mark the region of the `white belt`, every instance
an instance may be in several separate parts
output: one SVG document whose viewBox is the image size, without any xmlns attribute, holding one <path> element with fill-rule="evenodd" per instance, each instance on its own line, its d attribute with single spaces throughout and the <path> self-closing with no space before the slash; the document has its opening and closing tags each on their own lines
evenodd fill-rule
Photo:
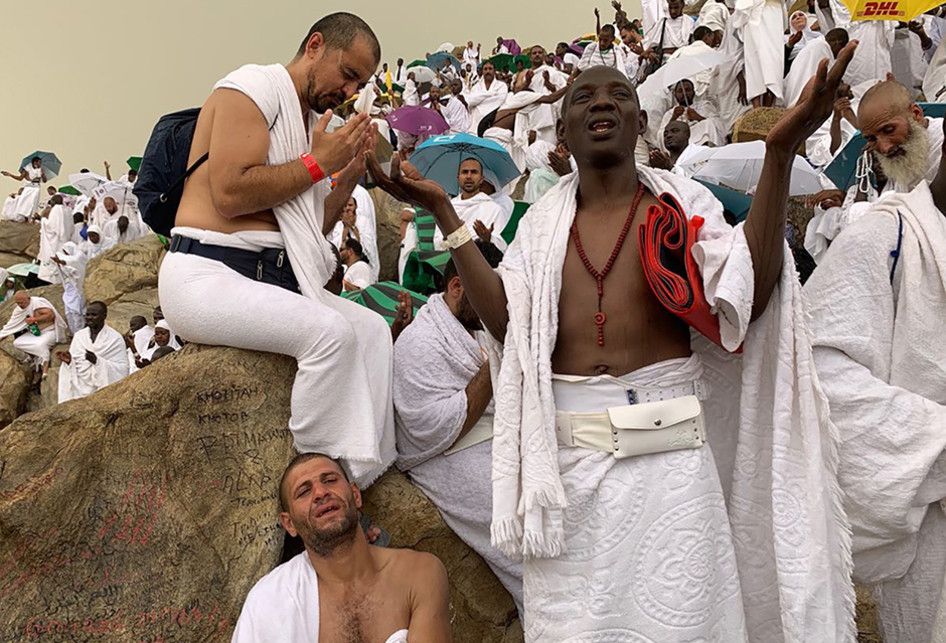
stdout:
<svg viewBox="0 0 946 643">
<path fill-rule="evenodd" d="M 604 412 L 584 413 L 557 411 L 556 416 L 556 431 L 558 443 L 564 446 L 579 447 L 609 452 L 617 459 L 676 450 L 700 448 L 705 442 L 705 428 L 699 396 L 703 394 L 700 382 L 677 386 L 648 389 L 628 389 L 629 405 L 610 407 Z"/>
</svg>

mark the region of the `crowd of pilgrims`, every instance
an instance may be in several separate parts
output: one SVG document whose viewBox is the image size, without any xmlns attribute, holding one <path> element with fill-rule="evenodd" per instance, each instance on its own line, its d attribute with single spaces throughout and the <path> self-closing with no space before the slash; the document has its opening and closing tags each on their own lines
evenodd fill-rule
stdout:
<svg viewBox="0 0 946 643">
<path fill-rule="evenodd" d="M 638 87 L 642 128 L 635 154 L 636 163 L 692 178 L 706 150 L 731 144 L 735 122 L 755 107 L 792 107 L 823 59 L 831 62 L 851 39 L 860 43 L 837 94 L 833 114 L 805 144 L 805 158 L 817 172 L 827 167 L 860 129 L 875 146 L 861 163 L 872 176 L 840 189 L 825 178 L 806 198 L 814 214 L 802 239 L 789 227 L 786 232 L 804 281 L 840 232 L 887 191 L 908 192 L 938 171 L 944 131 L 940 118 L 911 117 L 909 139 L 890 154 L 857 120 L 867 107 L 861 99 L 880 101 L 903 94 L 909 105 L 922 98 L 935 103 L 946 88 L 946 24 L 938 8 L 907 24 L 890 21 L 854 22 L 839 0 L 810 0 L 787 9 L 781 2 L 758 0 L 732 6 L 723 1 L 644 0 L 642 19 L 630 19 L 619 3 L 613 1 L 614 20 L 602 23 L 597 9 L 593 33 L 549 46 L 521 46 L 515 39 L 499 36 L 493 46 L 444 44 L 436 51 L 453 53 L 439 67 L 384 63 L 356 98 L 334 112 L 339 123 L 352 113 L 369 113 L 382 136 L 404 160 L 427 138 L 424 134 L 397 130 L 385 117 L 402 106 L 419 106 L 440 113 L 449 133 L 468 133 L 497 142 L 508 151 L 522 175 L 507 186 L 492 185 L 482 164 L 474 159 L 461 162 L 457 175 L 458 193 L 451 202 L 492 267 L 498 265 L 509 242 L 502 233 L 516 215 L 516 203 L 532 204 L 577 168 L 556 124 L 564 91 L 581 71 L 599 65 L 615 68 Z M 40 227 L 38 273 L 29 285 L 62 284 L 64 310 L 23 290 L 24 280 L 1 269 L 0 300 L 16 299 L 17 305 L 0 338 L 10 337 L 35 367 L 37 387 L 46 375 L 52 358 L 61 360 L 60 401 L 91 394 L 184 345 L 156 308 L 152 324 L 142 317 L 108 321 L 105 303 L 84 301 L 83 283 L 87 262 L 109 248 L 153 234 L 141 217 L 132 190 L 136 180 L 135 169 L 113 181 L 106 163 L 106 188 L 75 196 L 48 187 L 40 158 L 23 168 L 3 174 L 23 184 L 6 198 L 0 219 Z M 465 296 L 456 269 L 450 261 L 428 290 L 429 302 L 417 314 L 409 296 L 400 296 L 394 316 L 394 403 L 400 427 L 417 426 L 397 461 L 440 509 L 449 525 L 485 559 L 522 609 L 522 567 L 490 546 L 489 502 L 468 502 L 471 494 L 489 495 L 489 442 L 493 409 L 489 365 L 475 336 L 483 329 Z M 381 275 L 376 208 L 368 176 L 355 189 L 339 223 L 327 237 L 338 250 L 338 271 L 326 287 L 336 293 L 361 291 L 377 283 Z M 400 253 L 396 273 L 402 282 L 407 264 L 418 249 L 447 250 L 441 231 L 425 227 L 421 209 L 406 206 L 400 214 Z M 647 81 L 664 67 L 689 56 L 707 60 L 715 51 L 722 60 L 664 86 Z M 459 441 L 442 445 L 443 427 L 462 427 Z M 867 90 L 883 80 L 898 87 L 872 98 Z M 53 346 L 71 339 L 71 349 L 50 355 Z M 466 450 L 463 462 L 436 457 Z M 448 390 L 430 391 L 431 374 Z M 727 210 L 731 224 L 740 217 Z"/>
</svg>

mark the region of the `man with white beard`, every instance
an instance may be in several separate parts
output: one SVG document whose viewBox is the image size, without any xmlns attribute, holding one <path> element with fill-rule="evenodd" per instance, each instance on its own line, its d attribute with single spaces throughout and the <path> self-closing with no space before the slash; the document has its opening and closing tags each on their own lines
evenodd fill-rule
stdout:
<svg viewBox="0 0 946 643">
<path fill-rule="evenodd" d="M 857 119 L 868 150 L 875 152 L 879 164 L 889 180 L 884 192 L 909 193 L 923 180 L 931 181 L 936 175 L 940 165 L 943 139 L 942 119 L 925 117 L 922 110 L 914 101 L 909 90 L 894 80 L 887 80 L 872 87 L 863 95 L 858 108 Z"/>
<path fill-rule="evenodd" d="M 842 230 L 805 286 L 815 365 L 829 402 L 831 419 L 839 434 L 839 482 L 845 494 L 845 509 L 851 524 L 855 580 L 870 586 L 877 606 L 883 639 L 900 643 L 939 643 L 946 632 L 946 602 L 943 591 L 946 574 L 946 347 L 946 271 L 946 167 L 939 166 L 931 183 L 922 177 L 927 155 L 914 143 L 889 141 L 914 139 L 931 140 L 934 127 L 941 130 L 943 122 L 920 126 L 921 116 L 912 112 L 902 86 L 887 82 L 871 97 L 869 145 L 888 150 L 882 165 L 906 172 L 910 167 L 921 175 L 913 188 L 886 194 L 871 209 Z M 890 103 L 890 113 L 879 124 L 880 98 Z"/>
<path fill-rule="evenodd" d="M 497 80 L 495 76 L 495 68 L 493 62 L 487 61 L 482 64 L 481 77 L 464 96 L 470 111 L 471 124 L 470 133 L 477 134 L 480 121 L 489 113 L 499 108 L 503 103 L 509 91 L 506 83 Z"/>
</svg>

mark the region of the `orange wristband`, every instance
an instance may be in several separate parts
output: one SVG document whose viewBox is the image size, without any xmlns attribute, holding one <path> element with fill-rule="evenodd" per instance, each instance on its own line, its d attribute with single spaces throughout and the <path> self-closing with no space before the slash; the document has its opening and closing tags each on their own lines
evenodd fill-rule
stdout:
<svg viewBox="0 0 946 643">
<path fill-rule="evenodd" d="M 324 172 L 310 153 L 302 153 L 300 157 L 311 177 L 313 183 L 317 183 L 322 180 L 325 176 Z"/>
</svg>

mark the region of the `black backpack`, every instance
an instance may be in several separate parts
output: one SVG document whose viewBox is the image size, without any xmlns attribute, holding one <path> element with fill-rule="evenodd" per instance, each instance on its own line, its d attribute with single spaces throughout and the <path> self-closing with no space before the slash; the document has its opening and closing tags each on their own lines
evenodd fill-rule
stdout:
<svg viewBox="0 0 946 643">
<path fill-rule="evenodd" d="M 208 159 L 209 154 L 205 154 L 187 168 L 187 162 L 200 108 L 192 108 L 162 116 L 154 128 L 144 153 L 133 193 L 138 199 L 139 209 L 146 224 L 156 233 L 170 237 L 186 179 Z"/>
</svg>

